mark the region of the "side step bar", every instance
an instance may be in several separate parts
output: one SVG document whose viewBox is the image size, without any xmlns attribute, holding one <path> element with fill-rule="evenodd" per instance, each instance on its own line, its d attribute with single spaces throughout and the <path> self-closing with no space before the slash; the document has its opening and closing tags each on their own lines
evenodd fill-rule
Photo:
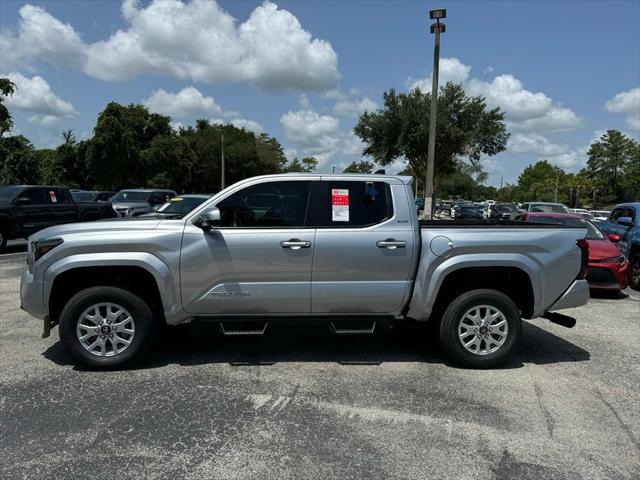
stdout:
<svg viewBox="0 0 640 480">
<path fill-rule="evenodd" d="M 572 317 L 558 313 L 554 312 L 547 312 L 540 317 L 547 319 L 551 322 L 562 326 L 568 328 L 573 328 L 576 324 L 576 320 Z"/>
<path fill-rule="evenodd" d="M 337 321 L 330 321 L 329 324 L 330 330 L 337 335 L 370 335 L 374 333 L 376 325 L 376 320 L 339 320 Z"/>
<path fill-rule="evenodd" d="M 269 322 L 254 321 L 256 322 L 229 322 L 226 327 L 224 322 L 220 322 L 219 325 L 220 331 L 223 336 L 260 336 L 264 335 L 269 324 Z"/>
</svg>

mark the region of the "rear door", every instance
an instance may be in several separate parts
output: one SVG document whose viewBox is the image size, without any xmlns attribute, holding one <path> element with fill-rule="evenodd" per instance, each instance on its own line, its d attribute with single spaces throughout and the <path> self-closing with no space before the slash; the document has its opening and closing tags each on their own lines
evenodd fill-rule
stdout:
<svg viewBox="0 0 640 480">
<path fill-rule="evenodd" d="M 416 215 L 406 202 L 394 206 L 392 188 L 401 199 L 406 194 L 404 185 L 392 185 L 383 181 L 369 182 L 362 180 L 322 180 L 317 208 L 318 223 L 314 256 L 312 282 L 312 313 L 393 313 L 400 309 L 410 289 L 410 274 L 416 249 L 415 233 L 409 215 Z"/>
<path fill-rule="evenodd" d="M 78 216 L 76 206 L 68 190 L 61 188 L 47 188 L 45 191 L 45 199 L 47 203 L 49 212 L 48 225 L 46 226 L 52 226 L 66 223 L 70 223 L 78 221 Z"/>
<path fill-rule="evenodd" d="M 257 181 L 230 193 L 216 204 L 221 213 L 221 226 L 205 232 L 189 220 L 185 226 L 180 264 L 182 297 L 185 310 L 190 313 L 204 315 L 235 314 L 306 314 L 310 312 L 311 269 L 315 242 L 315 228 L 310 226 L 308 207 L 312 181 L 302 180 Z"/>
</svg>

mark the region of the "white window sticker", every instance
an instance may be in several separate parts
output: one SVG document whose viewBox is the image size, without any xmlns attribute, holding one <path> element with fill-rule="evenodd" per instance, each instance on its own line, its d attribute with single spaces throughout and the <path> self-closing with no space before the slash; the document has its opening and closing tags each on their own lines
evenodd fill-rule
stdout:
<svg viewBox="0 0 640 480">
<path fill-rule="evenodd" d="M 50 198 L 52 203 L 57 203 L 57 199 L 55 191 L 49 191 Z"/>
<path fill-rule="evenodd" d="M 332 189 L 331 195 L 332 211 L 332 221 L 337 222 L 349 222 L 349 189 Z"/>
</svg>

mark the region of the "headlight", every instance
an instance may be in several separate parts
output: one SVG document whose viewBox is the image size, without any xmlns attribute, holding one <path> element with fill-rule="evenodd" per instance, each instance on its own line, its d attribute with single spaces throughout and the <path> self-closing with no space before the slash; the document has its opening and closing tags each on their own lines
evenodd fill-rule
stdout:
<svg viewBox="0 0 640 480">
<path fill-rule="evenodd" d="M 63 243 L 63 239 L 50 239 L 38 241 L 34 243 L 33 252 L 35 262 L 41 257 L 62 243 Z"/>
<path fill-rule="evenodd" d="M 619 256 L 614 257 L 600 260 L 601 263 L 620 263 L 620 264 L 624 262 L 625 258 L 623 255 L 619 255 Z"/>
</svg>

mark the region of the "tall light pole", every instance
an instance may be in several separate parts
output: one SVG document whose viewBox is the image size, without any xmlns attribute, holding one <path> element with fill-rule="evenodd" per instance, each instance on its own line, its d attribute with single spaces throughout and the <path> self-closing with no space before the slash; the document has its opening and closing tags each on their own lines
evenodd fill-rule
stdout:
<svg viewBox="0 0 640 480">
<path fill-rule="evenodd" d="M 224 146 L 224 125 L 220 125 L 219 130 L 220 128 L 221 134 L 221 189 L 222 191 L 225 187 L 225 167 Z"/>
<path fill-rule="evenodd" d="M 445 33 L 445 23 L 440 23 L 440 19 L 446 18 L 446 9 L 430 10 L 430 19 L 435 19 L 436 23 L 431 24 L 430 29 L 431 34 L 435 33 L 434 56 L 432 79 L 432 84 L 428 147 L 425 186 L 425 197 L 424 218 L 431 221 L 433 208 L 432 201 L 434 193 L 434 172 L 435 150 L 436 119 L 437 117 L 437 98 L 439 67 L 440 39 L 440 32 Z"/>
</svg>

